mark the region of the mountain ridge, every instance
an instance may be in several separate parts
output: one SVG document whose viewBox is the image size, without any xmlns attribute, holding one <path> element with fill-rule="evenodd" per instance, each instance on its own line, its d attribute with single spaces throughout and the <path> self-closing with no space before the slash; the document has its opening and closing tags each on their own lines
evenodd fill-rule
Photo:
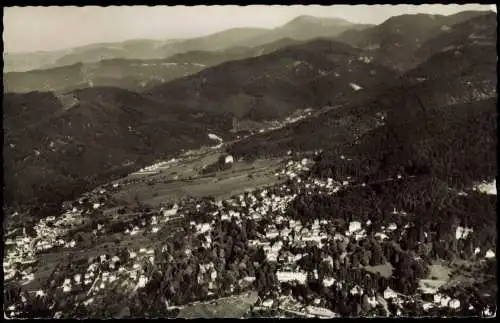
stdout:
<svg viewBox="0 0 500 323">
<path fill-rule="evenodd" d="M 330 27 L 341 22 L 338 32 L 321 26 L 298 37 L 294 37 L 294 33 L 302 33 L 301 28 L 295 28 L 297 22 L 290 24 L 293 20 L 280 27 L 273 29 L 250 27 L 240 27 L 229 29 L 203 36 L 188 39 L 166 40 L 129 40 L 121 42 L 111 43 L 92 44 L 51 52 L 18 54 L 12 53 L 4 53 L 5 66 L 4 71 L 11 72 L 54 67 L 61 65 L 69 65 L 79 62 L 93 62 L 100 61 L 103 55 L 110 59 L 118 58 L 131 59 L 160 59 L 177 54 L 194 50 L 224 50 L 234 46 L 248 45 L 255 47 L 287 37 L 303 40 L 337 34 L 350 26 L 354 28 L 362 28 L 366 25 L 350 23 L 346 25 L 345 20 L 336 18 L 315 18 L 312 20 L 308 18 L 308 25 L 316 26 L 318 19 L 322 22 L 330 21 Z M 130 44 L 136 43 L 135 47 Z"/>
<path fill-rule="evenodd" d="M 345 44 L 325 39 L 318 39 L 283 48 L 265 55 L 241 60 L 226 62 L 186 78 L 175 80 L 144 92 L 160 101 L 165 99 L 182 102 L 187 106 L 198 107 L 203 106 L 205 110 L 234 112 L 236 117 L 245 118 L 249 112 L 253 111 L 256 115 L 264 113 L 266 118 L 283 117 L 297 109 L 317 106 L 319 104 L 312 97 L 317 95 L 317 91 L 312 83 L 317 77 L 331 74 L 333 78 L 337 78 L 341 86 L 336 94 L 342 92 L 351 93 L 349 79 L 355 80 L 365 87 L 377 84 L 377 75 L 384 79 L 394 77 L 395 73 L 386 68 L 361 60 L 358 56 L 360 51 Z M 345 75 L 353 74 L 346 79 L 339 74 Z M 326 102 L 327 98 L 318 98 Z M 325 92 L 324 95 L 333 94 Z M 372 69 L 375 73 L 369 73 Z M 289 96 L 293 93 L 293 99 Z M 333 70 L 338 69 L 338 73 Z"/>
<path fill-rule="evenodd" d="M 419 63 L 414 61 L 415 58 L 413 54 L 416 51 L 428 40 L 434 37 L 437 37 L 444 32 L 443 28 L 455 25 L 473 18 L 484 15 L 491 15 L 492 11 L 467 11 L 447 16 L 441 15 L 418 14 L 412 15 L 404 15 L 392 17 L 380 24 L 371 28 L 360 31 L 350 30 L 336 38 L 338 41 L 342 41 L 355 47 L 362 48 L 375 57 L 375 59 L 386 66 L 402 71 L 414 66 Z"/>
</svg>

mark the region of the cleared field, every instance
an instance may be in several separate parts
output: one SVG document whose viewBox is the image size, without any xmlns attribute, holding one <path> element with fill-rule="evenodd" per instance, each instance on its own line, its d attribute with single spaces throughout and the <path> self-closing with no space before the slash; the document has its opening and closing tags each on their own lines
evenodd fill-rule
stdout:
<svg viewBox="0 0 500 323">
<path fill-rule="evenodd" d="M 146 204 L 156 206 L 163 202 L 187 196 L 199 197 L 212 196 L 218 199 L 227 198 L 234 194 L 239 194 L 246 191 L 276 183 L 280 181 L 274 174 L 276 169 L 284 159 L 277 158 L 262 160 L 257 160 L 251 163 L 244 161 L 234 163 L 232 168 L 228 170 L 206 175 L 200 175 L 201 168 L 216 161 L 221 153 L 217 150 L 190 156 L 178 164 L 169 165 L 168 167 L 159 168 L 159 174 L 134 174 L 118 182 L 131 181 L 112 197 L 121 202 L 130 202 L 137 199 Z"/>
<path fill-rule="evenodd" d="M 363 269 L 371 273 L 375 274 L 379 273 L 382 277 L 389 278 L 391 277 L 394 269 L 391 263 L 387 262 L 387 263 L 375 266 L 364 266 Z"/>
<path fill-rule="evenodd" d="M 482 284 L 485 282 L 492 280 L 496 280 L 496 276 L 484 273 L 481 262 L 478 263 L 473 261 L 467 260 L 459 260 L 450 265 L 451 271 L 450 278 L 447 282 L 442 288 L 452 288 L 458 286 L 472 286 L 475 284 Z M 496 289 L 496 284 L 492 284 L 492 288 Z"/>
<path fill-rule="evenodd" d="M 434 264 L 429 266 L 429 273 L 426 279 L 421 279 L 419 282 L 419 289 L 427 293 L 435 293 L 441 287 L 448 283 L 451 273 L 451 269 L 446 266 L 439 264 Z"/>
<path fill-rule="evenodd" d="M 258 300 L 258 296 L 256 292 L 252 291 L 247 293 L 231 297 L 219 299 L 215 301 L 191 304 L 181 309 L 177 317 L 189 319 L 198 318 L 240 318 L 249 311 L 250 307 Z"/>
</svg>

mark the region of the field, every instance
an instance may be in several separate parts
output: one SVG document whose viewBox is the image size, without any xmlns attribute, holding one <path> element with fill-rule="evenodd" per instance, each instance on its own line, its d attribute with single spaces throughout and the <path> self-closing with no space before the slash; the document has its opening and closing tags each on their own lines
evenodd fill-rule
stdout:
<svg viewBox="0 0 500 323">
<path fill-rule="evenodd" d="M 450 278 L 451 270 L 445 266 L 436 264 L 429 266 L 429 273 L 427 278 L 419 280 L 419 288 L 423 291 L 429 293 L 436 293 L 439 288 L 447 284 Z"/>
<path fill-rule="evenodd" d="M 255 292 L 249 292 L 244 294 L 243 294 L 208 302 L 192 304 L 181 309 L 177 317 L 180 318 L 190 319 L 199 318 L 241 318 L 248 312 L 250 308 L 258 299 L 258 294 Z"/>
<path fill-rule="evenodd" d="M 274 176 L 275 170 L 282 162 L 283 158 L 261 159 L 251 162 L 242 161 L 237 163 L 229 170 L 206 175 L 200 175 L 201 167 L 215 162 L 222 152 L 215 149 L 207 151 L 202 150 L 198 153 L 189 155 L 181 162 L 174 163 L 158 169 L 159 174 L 147 174 L 135 173 L 117 182 L 118 184 L 127 183 L 120 191 L 113 196 L 120 202 L 130 203 L 136 197 L 147 205 L 156 206 L 165 201 L 173 200 L 187 196 L 199 197 L 212 196 L 218 199 L 225 199 L 232 195 L 275 183 L 279 180 Z"/>
</svg>

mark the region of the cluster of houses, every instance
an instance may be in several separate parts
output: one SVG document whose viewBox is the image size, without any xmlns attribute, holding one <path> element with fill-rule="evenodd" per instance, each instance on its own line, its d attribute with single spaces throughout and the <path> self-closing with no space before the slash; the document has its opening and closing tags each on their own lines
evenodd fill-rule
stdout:
<svg viewBox="0 0 500 323">
<path fill-rule="evenodd" d="M 121 284 L 127 294 L 136 293 L 148 284 L 148 264 L 154 264 L 158 259 L 158 250 L 168 250 L 169 246 L 158 246 L 154 237 L 163 233 L 163 227 L 172 226 L 177 219 L 188 219 L 189 232 L 184 234 L 203 237 L 202 247 L 207 250 L 214 249 L 215 225 L 221 221 L 232 221 L 240 226 L 244 219 L 266 224 L 258 230 L 257 238 L 248 240 L 248 249 L 263 248 L 267 262 L 277 264 L 276 276 L 279 283 L 307 284 L 308 272 L 297 263 L 315 248 L 321 249 L 332 241 L 340 241 L 345 244 L 366 239 L 366 231 L 372 221 L 353 220 L 333 232 L 328 221 L 316 219 L 307 224 L 289 217 L 287 212 L 290 205 L 300 193 L 310 193 L 332 195 L 350 184 L 349 180 L 337 182 L 332 179 L 321 180 L 304 176 L 314 162 L 308 158 L 297 158 L 288 162 L 281 171 L 276 172 L 275 176 L 288 178 L 286 183 L 238 195 L 224 201 L 204 201 L 211 211 L 200 215 L 203 202 L 186 199 L 152 213 L 137 224 L 123 227 L 123 235 L 138 236 L 150 235 L 151 246 L 142 246 L 136 249 L 119 247 L 119 254 L 103 253 L 88 259 L 84 265 L 66 272 L 67 277 L 62 277 L 54 283 L 63 294 L 70 295 L 76 291 L 85 293 L 86 297 L 82 304 L 92 306 L 97 296 Z M 35 236 L 24 235 L 7 241 L 4 264 L 5 280 L 25 283 L 33 279 L 36 266 L 29 266 L 25 269 L 21 266 L 35 262 L 37 254 L 50 251 L 54 248 L 77 249 L 79 245 L 75 238 L 67 235 L 68 231 L 85 223 L 88 213 L 83 211 L 83 206 L 77 206 L 58 217 L 50 217 L 40 220 L 35 227 Z M 303 316 L 335 317 L 340 315 L 325 307 L 321 298 L 314 299 L 313 304 L 304 305 L 291 295 L 282 295 L 277 298 L 268 295 L 259 301 L 257 309 L 272 309 L 279 305 L 283 310 Z M 380 306 L 386 308 L 388 300 L 402 306 L 407 302 L 404 296 L 387 287 L 383 295 L 375 295 L 354 284 L 349 290 L 350 295 L 362 295 L 373 308 Z M 216 281 L 219 274 L 213 261 L 204 262 L 200 260 L 198 282 L 208 284 L 209 295 L 216 293 Z M 459 300 L 440 294 L 436 289 L 433 302 L 422 302 L 424 311 L 436 306 L 458 309 L 467 304 L 460 304 Z M 403 234 L 408 224 L 402 229 L 395 223 L 389 223 L 374 235 L 380 241 L 394 238 L 396 234 Z M 106 190 L 95 190 L 89 204 L 96 210 L 102 208 Z M 325 287 L 341 289 L 347 283 L 327 274 L 322 282 Z M 255 275 L 239 277 L 238 286 L 250 288 L 256 279 Z M 474 231 L 469 228 L 457 227 L 456 238 L 461 240 Z M 150 172 L 173 162 L 159 163 L 143 169 Z M 93 230 L 96 236 L 105 234 L 105 222 Z M 323 252 L 323 260 L 333 267 L 334 259 Z M 186 258 L 193 257 L 195 250 L 186 247 L 184 253 Z M 294 253 L 284 246 L 292 246 L 306 251 Z M 493 250 L 488 250 L 484 258 L 495 258 Z M 233 163 L 232 156 L 225 156 L 225 163 Z M 38 290 L 36 295 L 45 295 L 48 291 Z M 394 210 L 394 214 L 404 216 L 404 212 Z M 349 257 L 345 251 L 340 258 Z M 317 280 L 318 274 L 315 270 L 313 275 Z M 234 291 L 236 286 L 231 286 Z"/>
<path fill-rule="evenodd" d="M 147 166 L 141 169 L 137 172 L 135 172 L 139 174 L 150 173 L 157 173 L 163 168 L 168 168 L 172 165 L 178 162 L 178 160 L 174 158 L 173 159 L 166 161 L 159 162 L 149 166 Z"/>
</svg>

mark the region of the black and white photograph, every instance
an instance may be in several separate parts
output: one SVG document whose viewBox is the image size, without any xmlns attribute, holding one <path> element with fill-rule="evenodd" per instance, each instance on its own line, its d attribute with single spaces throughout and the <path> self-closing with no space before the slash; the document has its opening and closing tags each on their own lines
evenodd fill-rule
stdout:
<svg viewBox="0 0 500 323">
<path fill-rule="evenodd" d="M 497 63 L 497 6 L 488 4 L 456 4 L 208 5 L 44 6 L 3 7 L 3 310 L 5 319 L 30 319 L 357 318 L 495 318 L 497 310 Z"/>
</svg>

